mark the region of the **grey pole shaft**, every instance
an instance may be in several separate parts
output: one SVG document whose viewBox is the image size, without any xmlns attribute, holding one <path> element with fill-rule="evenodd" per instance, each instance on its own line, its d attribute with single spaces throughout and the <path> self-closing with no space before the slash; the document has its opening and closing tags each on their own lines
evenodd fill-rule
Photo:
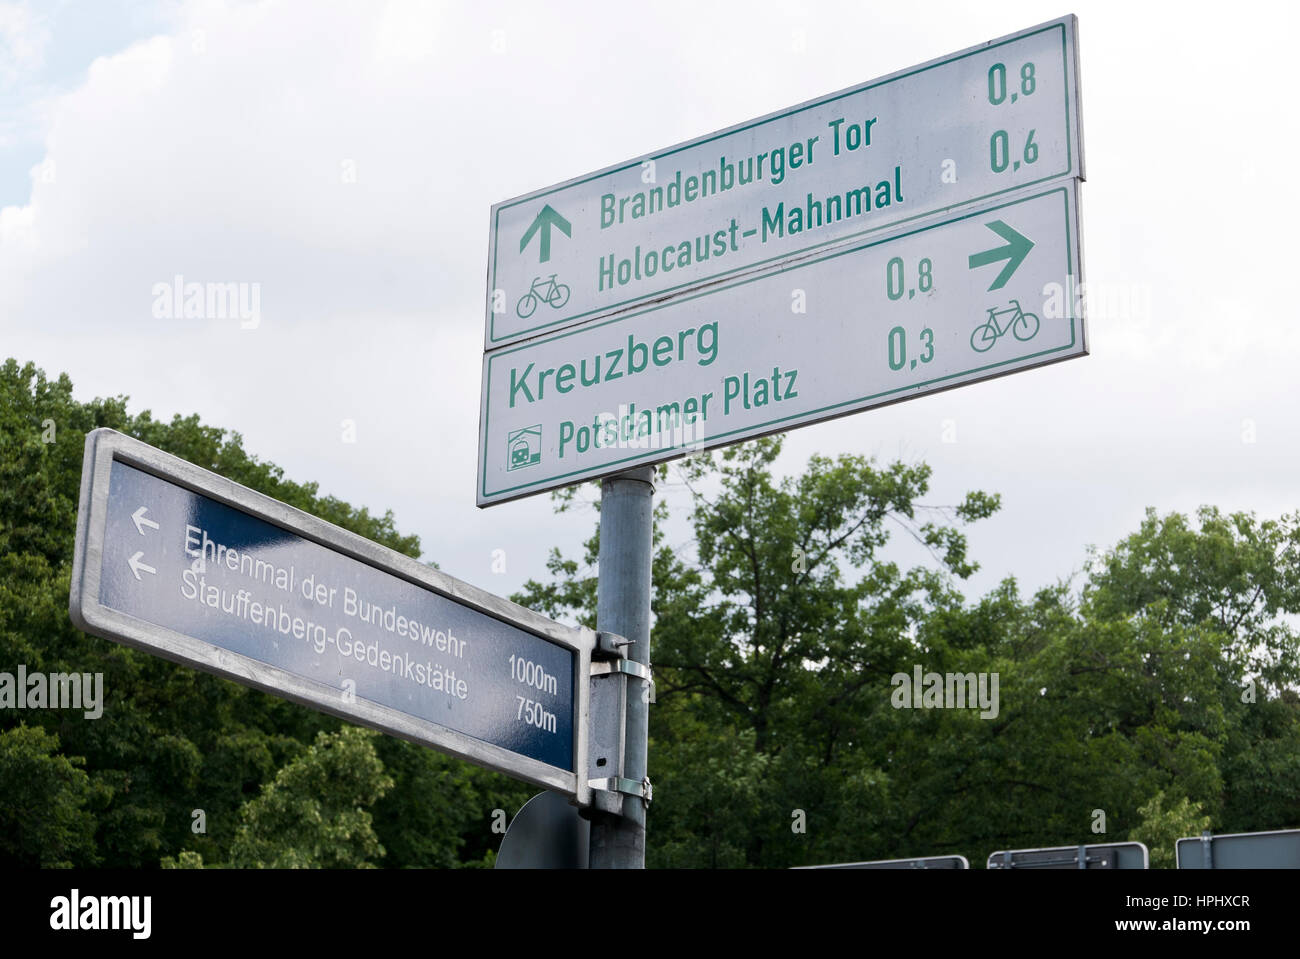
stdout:
<svg viewBox="0 0 1300 959">
<path fill-rule="evenodd" d="M 597 605 L 597 629 L 618 634 L 633 643 L 626 650 L 627 659 L 649 666 L 653 507 L 653 467 L 641 467 L 604 479 L 602 484 Z M 622 816 L 598 815 L 592 821 L 590 848 L 590 868 L 644 868 L 646 807 L 640 797 L 624 796 Z M 649 702 L 642 694 L 643 681 L 624 677 L 619 681 L 628 682 L 623 777 L 638 782 L 647 776 Z"/>
</svg>

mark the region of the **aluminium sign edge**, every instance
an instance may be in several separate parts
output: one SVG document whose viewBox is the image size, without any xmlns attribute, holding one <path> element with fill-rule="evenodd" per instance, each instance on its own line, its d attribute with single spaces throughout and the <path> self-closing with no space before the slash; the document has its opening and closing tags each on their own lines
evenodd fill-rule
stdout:
<svg viewBox="0 0 1300 959">
<path fill-rule="evenodd" d="M 483 349 L 487 352 L 662 301 L 741 276 L 778 268 L 783 260 L 795 260 L 837 245 L 857 243 L 878 232 L 888 233 L 906 228 L 912 223 L 991 201 L 1015 192 L 1034 189 L 1060 179 L 1086 180 L 1078 45 L 1078 17 L 1073 13 L 1043 22 L 852 85 L 655 150 L 568 179 L 494 203 L 490 208 Z M 517 333 L 493 337 L 493 296 L 499 240 L 498 215 L 500 210 L 541 199 L 584 182 L 638 167 L 646 161 L 660 160 L 690 148 L 914 74 L 1058 27 L 1063 31 L 1066 77 L 1066 130 L 1074 145 L 1069 169 L 1000 192 L 953 203 L 886 226 L 838 238 L 765 261 L 742 266 L 689 284 L 683 288 L 643 295 L 576 317 Z"/>
<path fill-rule="evenodd" d="M 890 406 L 902 402 L 1036 369 L 1090 354 L 1086 304 L 1079 293 L 1084 289 L 1081 193 L 1078 177 L 1060 177 L 1047 183 L 1015 191 L 993 203 L 969 205 L 963 209 L 930 216 L 910 225 L 865 239 L 860 237 L 771 267 L 736 276 L 630 310 L 512 343 L 482 354 L 475 496 L 476 506 L 485 508 L 554 490 L 600 480 L 623 471 L 683 458 L 697 451 L 719 450 L 728 446 Z M 941 228 L 1059 192 L 1064 202 L 1069 283 L 1067 312 L 1076 333 L 1080 352 L 1059 357 L 1057 349 L 1033 362 L 1006 368 L 1007 362 L 965 372 L 960 376 L 991 370 L 979 376 L 918 391 L 919 386 L 909 386 L 890 398 L 866 403 L 859 400 L 839 404 L 835 412 L 801 415 L 796 423 L 784 418 L 742 432 L 703 437 L 699 444 L 647 449 L 622 461 L 585 468 L 573 473 L 490 493 L 486 491 L 490 408 L 491 364 L 513 354 L 556 339 L 584 335 L 605 326 L 619 324 L 693 300 L 723 295 L 734 289 L 907 238 L 911 235 Z"/>
<path fill-rule="evenodd" d="M 575 797 L 580 805 L 591 804 L 587 775 L 590 699 L 588 678 L 595 635 L 591 630 L 567 627 L 332 524 L 111 429 L 103 428 L 87 433 L 69 603 L 71 621 L 79 630 L 229 679 L 318 710 Z M 574 771 L 564 770 L 397 710 L 358 698 L 344 708 L 337 689 L 99 604 L 99 597 L 111 467 L 116 460 L 283 529 L 292 534 L 571 650 L 574 654 Z"/>
</svg>

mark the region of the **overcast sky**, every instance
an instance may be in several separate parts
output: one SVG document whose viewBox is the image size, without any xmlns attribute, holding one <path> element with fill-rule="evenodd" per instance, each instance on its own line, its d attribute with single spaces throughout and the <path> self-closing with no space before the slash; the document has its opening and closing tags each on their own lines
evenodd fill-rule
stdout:
<svg viewBox="0 0 1300 959">
<path fill-rule="evenodd" d="M 1087 543 L 1106 547 L 1137 527 L 1147 506 L 1188 512 L 1203 503 L 1273 517 L 1296 508 L 1300 455 L 1294 371 L 1300 324 L 1290 302 L 1297 203 L 1294 5 L 1238 3 L 1231 8 L 1122 2 L 776 3 L 358 2 L 0 2 L 0 353 L 72 377 L 79 399 L 122 394 L 160 418 L 197 413 L 205 423 L 240 431 L 249 452 L 358 506 L 390 510 L 446 572 L 503 595 L 542 573 L 551 545 L 573 552 L 592 527 L 591 515 L 554 516 L 546 495 L 480 510 L 473 504 L 490 204 L 1073 12 L 1078 15 L 1087 178 L 1081 194 L 1086 282 L 1105 295 L 1089 303 L 1089 356 L 789 433 L 781 466 L 796 473 L 811 454 L 860 453 L 932 464 L 931 504 L 955 503 L 970 488 L 1002 493 L 1003 511 L 971 529 L 972 554 L 984 568 L 964 589 L 973 598 L 1012 574 L 1030 591 L 1081 568 Z M 159 318 L 153 288 L 174 278 L 259 285 L 260 324 L 245 330 L 237 319 Z M 505 549 L 506 573 L 491 572 L 494 549 Z"/>
</svg>

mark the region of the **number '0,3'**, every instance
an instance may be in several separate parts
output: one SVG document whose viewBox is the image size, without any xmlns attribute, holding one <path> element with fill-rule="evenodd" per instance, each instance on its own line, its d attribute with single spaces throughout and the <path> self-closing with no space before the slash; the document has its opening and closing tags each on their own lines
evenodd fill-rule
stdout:
<svg viewBox="0 0 1300 959">
<path fill-rule="evenodd" d="M 896 326 L 888 333 L 888 362 L 891 370 L 898 371 L 909 365 L 906 330 L 900 326 Z M 920 331 L 920 339 L 925 351 L 910 360 L 910 368 L 915 369 L 919 361 L 922 365 L 928 363 L 934 358 L 934 333 L 928 326 Z"/>
</svg>

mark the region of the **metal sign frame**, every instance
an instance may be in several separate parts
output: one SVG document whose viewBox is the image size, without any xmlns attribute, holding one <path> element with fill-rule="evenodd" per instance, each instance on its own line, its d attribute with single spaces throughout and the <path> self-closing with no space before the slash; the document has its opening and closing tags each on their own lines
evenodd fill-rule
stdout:
<svg viewBox="0 0 1300 959">
<path fill-rule="evenodd" d="M 87 433 L 69 603 L 70 618 L 78 629 L 339 717 L 574 797 L 581 806 L 591 804 L 588 770 L 591 653 L 597 641 L 594 631 L 564 626 L 523 607 L 458 580 L 408 557 L 106 427 Z M 475 611 L 573 651 L 574 655 L 574 771 L 567 771 L 395 709 L 359 698 L 349 704 L 341 701 L 338 689 L 99 604 L 112 463 L 116 460 L 164 481 L 215 501 Z"/>
<path fill-rule="evenodd" d="M 1086 180 L 1082 119 L 1077 16 L 1070 14 L 857 84 L 537 190 L 493 204 L 490 213 L 484 339 L 485 352 L 681 294 L 731 278 L 776 269 L 785 261 L 798 261 L 812 253 L 885 232 L 894 232 L 930 217 L 1020 193 L 1063 179 Z M 572 315 L 562 309 L 551 319 L 517 331 L 496 331 L 497 292 L 519 293 L 501 288 L 498 259 L 503 247 L 508 252 L 520 237 L 501 228 L 501 212 L 525 205 L 542 210 L 522 238 L 531 251 L 537 244 L 531 240 L 541 227 L 542 238 L 548 236 L 552 225 L 541 222 L 549 214 L 560 236 L 570 235 L 572 226 L 561 213 L 575 214 L 555 197 L 567 190 L 620 173 L 639 172 L 649 163 L 667 163 L 670 158 L 697 147 L 703 147 L 733 135 L 758 136 L 765 125 L 853 97 L 968 58 L 979 56 L 1016 42 L 1054 31 L 1060 32 L 1065 103 L 1062 123 L 1067 141 L 1065 166 L 978 195 L 964 196 L 897 218 L 805 243 L 757 260 L 745 260 L 730 267 L 662 288 L 636 292 L 599 307 Z M 554 285 L 540 295 L 540 303 L 550 303 Z M 546 276 L 549 255 L 537 265 L 537 271 Z M 548 204 L 552 198 L 566 209 L 558 212 Z M 558 298 L 567 303 L 570 298 L 567 290 Z M 538 296 L 535 288 L 526 295 Z M 507 304 L 499 312 L 514 308 Z"/>
<path fill-rule="evenodd" d="M 1291 837 L 1300 843 L 1300 829 L 1289 829 L 1227 834 L 1215 834 L 1209 833 L 1199 836 L 1180 838 L 1175 842 L 1176 865 L 1177 869 L 1222 869 L 1245 868 L 1300 868 L 1300 863 L 1290 866 L 1283 865 L 1267 866 L 1219 865 L 1215 863 L 1214 844 L 1220 840 L 1265 839 L 1274 836 L 1284 836 Z M 1194 865 L 1189 861 L 1185 863 L 1183 852 L 1185 848 L 1189 850 L 1202 848 L 1209 845 L 1209 862 L 1202 858 L 1200 864 Z"/>
<path fill-rule="evenodd" d="M 918 857 L 899 859 L 829 864 L 812 866 L 792 867 L 796 869 L 871 869 L 904 870 L 910 869 L 929 870 L 947 869 L 966 870 L 970 868 L 969 861 L 964 855 L 945 855 L 941 856 Z"/>
<path fill-rule="evenodd" d="M 1119 865 L 1119 851 L 1140 849 L 1142 858 L 1142 869 L 1149 869 L 1149 851 L 1144 843 L 1128 841 L 1112 843 L 1080 844 L 1073 846 L 1048 847 L 1012 850 L 998 850 L 989 855 L 986 865 L 988 869 L 1088 869 L 1088 859 L 1093 853 L 1108 849 L 1116 850 L 1115 859 L 1106 868 L 1127 868 Z M 1047 858 L 1035 860 L 1008 861 L 1008 857 L 1035 853 L 1060 854 L 1065 857 L 1057 859 Z M 1079 856 L 1082 849 L 1084 860 L 1081 864 Z"/>
<path fill-rule="evenodd" d="M 1036 189 L 1019 191 L 990 205 L 977 205 L 862 242 L 840 245 L 779 269 L 738 277 L 672 298 L 484 353 L 481 385 L 476 504 L 484 507 L 595 479 L 638 466 L 650 465 L 789 430 L 1087 355 L 1089 351 L 1086 311 L 1077 291 L 1083 288 L 1082 230 L 1078 180 L 1066 178 Z M 669 326 L 690 311 L 708 310 L 720 317 L 715 324 L 762 324 L 768 319 L 733 305 L 737 297 L 757 297 L 784 284 L 814 287 L 818 271 L 851 270 L 858 259 L 885 258 L 890 251 L 970 226 L 996 240 L 986 221 L 1041 204 L 1060 204 L 1060 262 L 1039 266 L 1027 260 L 1013 281 L 1020 284 L 1034 270 L 1045 268 L 1043 276 L 1062 285 L 1067 294 L 1061 321 L 1069 323 L 1070 342 L 990 362 L 977 352 L 961 371 L 926 380 L 904 381 L 880 392 L 844 387 L 844 394 L 815 408 L 793 415 L 780 412 L 776 403 L 768 421 L 720 431 L 701 428 L 665 443 L 610 444 L 623 450 L 620 459 L 606 458 L 565 472 L 549 471 L 553 454 L 540 472 L 533 466 L 508 475 L 520 480 L 504 487 L 490 468 L 489 457 L 504 456 L 504 446 L 493 441 L 527 431 L 538 434 L 538 446 L 533 458 L 540 463 L 556 441 L 554 428 L 541 446 L 545 404 L 565 403 L 574 392 L 539 398 L 531 416 L 522 417 L 523 426 L 538 420 L 533 430 L 502 430 L 492 397 L 527 358 L 568 339 L 584 343 L 614 330 L 630 331 L 642 323 L 657 322 Z M 764 298 L 768 310 L 787 309 L 788 293 Z M 972 265 L 961 281 L 983 290 L 985 275 L 976 274 Z M 692 376 L 704 376 L 702 367 L 686 365 Z M 969 256 L 952 254 L 966 268 Z M 692 390 L 678 383 L 677 392 L 684 395 Z M 1042 242 L 1035 257 L 1049 248 Z M 984 267 L 987 276 L 997 271 Z"/>
</svg>

